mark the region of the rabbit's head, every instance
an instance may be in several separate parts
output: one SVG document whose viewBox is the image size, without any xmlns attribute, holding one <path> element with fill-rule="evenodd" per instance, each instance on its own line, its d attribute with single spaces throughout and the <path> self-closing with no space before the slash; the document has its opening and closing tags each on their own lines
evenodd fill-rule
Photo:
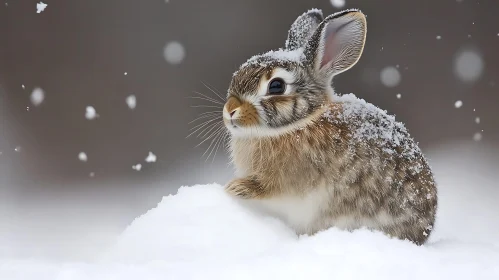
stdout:
<svg viewBox="0 0 499 280">
<path fill-rule="evenodd" d="M 333 90 L 331 84 L 333 76 L 347 70 L 357 63 L 363 51 L 366 35 L 366 18 L 359 10 L 348 10 L 331 15 L 323 19 L 321 10 L 313 9 L 299 16 L 292 25 L 286 41 L 285 48 L 252 57 L 234 73 L 228 92 L 227 100 L 223 110 L 224 123 L 234 137 L 251 137 L 274 136 L 290 132 L 306 125 L 314 119 L 330 101 Z"/>
</svg>

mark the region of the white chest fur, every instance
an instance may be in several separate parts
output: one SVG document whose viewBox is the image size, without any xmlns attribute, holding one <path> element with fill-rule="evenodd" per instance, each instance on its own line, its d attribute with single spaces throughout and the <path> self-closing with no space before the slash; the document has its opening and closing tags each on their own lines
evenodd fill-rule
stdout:
<svg viewBox="0 0 499 280">
<path fill-rule="evenodd" d="M 330 195 L 325 188 L 318 188 L 303 196 L 281 196 L 274 198 L 255 201 L 250 202 L 252 205 L 270 214 L 279 218 L 300 233 L 306 233 L 319 227 L 325 226 L 324 224 L 323 212 L 329 207 Z"/>
<path fill-rule="evenodd" d="M 334 201 L 326 187 L 320 188 L 314 188 L 314 190 L 303 196 L 280 196 L 275 198 L 258 200 L 253 200 L 247 201 L 251 207 L 282 220 L 299 234 L 308 234 L 323 230 L 333 226 L 340 229 L 349 230 L 357 229 L 363 227 L 374 229 L 394 224 L 394 219 L 382 210 L 378 215 L 368 218 L 358 213 L 354 214 L 332 217 L 327 213 L 335 206 L 330 203 Z"/>
</svg>

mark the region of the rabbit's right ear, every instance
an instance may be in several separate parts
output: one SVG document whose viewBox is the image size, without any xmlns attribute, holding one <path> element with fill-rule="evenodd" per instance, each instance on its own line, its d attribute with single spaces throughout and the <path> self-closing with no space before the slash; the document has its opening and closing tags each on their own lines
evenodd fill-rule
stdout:
<svg viewBox="0 0 499 280">
<path fill-rule="evenodd" d="M 299 48 L 304 47 L 319 25 L 323 20 L 323 15 L 321 10 L 317 9 L 311 9 L 300 16 L 295 20 L 290 29 L 288 33 L 288 37 L 285 44 L 285 49 L 290 50 L 295 50 Z"/>
<path fill-rule="evenodd" d="M 315 72 L 325 74 L 328 78 L 347 70 L 354 66 L 359 59 L 363 51 L 366 39 L 367 25 L 365 15 L 358 10 L 351 9 L 328 16 L 319 26 L 308 42 L 304 51 L 307 62 Z"/>
</svg>

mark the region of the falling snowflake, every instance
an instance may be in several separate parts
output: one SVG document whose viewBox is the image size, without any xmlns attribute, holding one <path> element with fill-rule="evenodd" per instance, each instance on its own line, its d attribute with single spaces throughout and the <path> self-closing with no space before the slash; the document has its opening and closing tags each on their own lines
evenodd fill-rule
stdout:
<svg viewBox="0 0 499 280">
<path fill-rule="evenodd" d="M 140 164 L 133 165 L 132 168 L 133 169 L 137 171 L 140 171 L 142 167 L 143 166 L 139 163 Z"/>
<path fill-rule="evenodd" d="M 16 146 L 14 150 L 16 151 L 14 152 L 20 152 L 21 151 L 21 147 L 20 146 Z"/>
<path fill-rule="evenodd" d="M 396 95 L 397 99 L 401 99 L 401 94 L 400 93 Z"/>
<path fill-rule="evenodd" d="M 401 80 L 401 75 L 397 68 L 392 66 L 388 66 L 388 67 L 383 68 L 380 74 L 380 78 L 383 85 L 387 87 L 393 87 L 398 86 Z"/>
<path fill-rule="evenodd" d="M 483 136 L 481 136 L 483 135 L 479 132 L 475 133 L 473 136 L 473 140 L 479 142 L 477 141 L 481 141 Z"/>
<path fill-rule="evenodd" d="M 345 6 L 345 0 L 330 0 L 332 6 L 336 8 L 341 8 Z"/>
<path fill-rule="evenodd" d="M 23 90 L 25 89 L 25 85 L 23 83 L 21 86 Z"/>
<path fill-rule="evenodd" d="M 86 119 L 90 120 L 94 119 L 99 116 L 96 112 L 95 108 L 91 106 L 87 106 L 86 109 L 85 115 Z"/>
<path fill-rule="evenodd" d="M 457 108 L 461 108 L 463 104 L 463 103 L 461 100 L 457 100 L 454 105 L 456 109 Z"/>
<path fill-rule="evenodd" d="M 126 72 L 124 72 L 125 77 L 128 73 Z"/>
<path fill-rule="evenodd" d="M 163 54 L 166 61 L 171 64 L 179 64 L 184 60 L 185 56 L 185 50 L 182 44 L 176 41 L 171 41 L 173 42 L 170 42 L 165 46 Z"/>
<path fill-rule="evenodd" d="M 157 156 L 151 152 L 150 151 L 148 155 L 145 160 L 145 161 L 149 163 L 154 162 L 156 162 L 157 158 Z"/>
<path fill-rule="evenodd" d="M 437 41 L 438 40 L 442 39 L 442 36 L 438 35 L 436 37 Z"/>
<path fill-rule="evenodd" d="M 89 159 L 88 158 L 85 152 L 80 152 L 78 155 L 78 159 L 83 162 L 85 162 Z"/>
<path fill-rule="evenodd" d="M 43 101 L 44 99 L 44 95 L 45 95 L 43 90 L 42 89 L 37 87 L 32 92 L 30 98 L 31 103 L 36 106 L 40 105 Z"/>
<path fill-rule="evenodd" d="M 461 81 L 469 83 L 474 82 L 478 80 L 482 74 L 484 67 L 484 62 L 480 54 L 476 51 L 466 50 L 467 51 L 462 51 L 457 54 L 455 58 L 454 65 L 454 71 L 457 76 Z"/>
<path fill-rule="evenodd" d="M 133 110 L 134 108 L 135 110 L 136 104 L 136 99 L 135 95 L 131 95 L 127 97 L 126 100 L 125 100 L 129 108 Z"/>
<path fill-rule="evenodd" d="M 480 120 L 481 121 L 479 117 L 476 117 L 475 119 L 475 123 L 478 124 L 480 124 Z"/>
<path fill-rule="evenodd" d="M 44 11 L 47 6 L 48 5 L 42 2 L 39 3 L 38 2 L 36 6 L 37 10 L 37 13 L 40 13 Z"/>
</svg>

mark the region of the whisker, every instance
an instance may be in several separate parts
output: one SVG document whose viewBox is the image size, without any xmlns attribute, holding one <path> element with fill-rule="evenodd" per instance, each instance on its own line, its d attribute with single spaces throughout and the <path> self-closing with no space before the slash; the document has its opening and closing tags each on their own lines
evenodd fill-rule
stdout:
<svg viewBox="0 0 499 280">
<path fill-rule="evenodd" d="M 212 114 L 208 114 L 201 116 L 200 116 L 197 118 L 189 122 L 189 124 L 190 124 L 198 120 L 211 117 L 213 118 L 217 117 L 219 113 L 210 113 Z"/>
<path fill-rule="evenodd" d="M 203 123 L 195 125 L 195 126 L 191 128 L 191 130 L 195 129 L 206 124 L 211 122 L 217 119 L 217 117 L 213 116 L 212 117 L 214 118 L 204 121 Z"/>
<path fill-rule="evenodd" d="M 197 116 L 200 116 L 212 114 L 220 114 L 224 112 L 220 110 L 215 110 L 217 111 L 212 111 L 201 113 Z"/>
<path fill-rule="evenodd" d="M 213 137 L 214 133 L 219 132 L 217 131 L 221 130 L 225 128 L 222 126 L 220 127 L 210 134 L 210 136 L 206 138 L 197 145 L 195 146 L 197 147 L 199 146 L 206 141 Z M 204 154 L 203 155 L 204 157 Z"/>
<path fill-rule="evenodd" d="M 221 109 L 221 107 L 220 106 L 206 105 L 194 105 L 190 107 L 195 108 L 217 108 Z"/>
<path fill-rule="evenodd" d="M 190 133 L 186 138 L 187 138 L 194 134 L 200 130 L 204 128 L 205 129 L 200 132 L 201 133 L 206 129 L 212 127 L 212 126 L 217 124 L 217 122 L 212 122 L 216 120 L 217 119 L 213 119 L 203 123 L 202 126 L 199 127 L 195 130 Z M 199 138 L 199 133 L 198 136 Z"/>
<path fill-rule="evenodd" d="M 200 115 L 212 113 L 221 113 L 224 111 L 222 110 L 217 110 L 213 111 L 210 111 L 201 113 Z"/>
<path fill-rule="evenodd" d="M 198 133 L 196 137 L 199 138 L 204 138 L 208 136 L 209 134 L 211 138 L 211 134 L 217 130 L 218 130 L 218 127 L 219 123 L 212 123 L 214 124 L 210 124 L 210 126 L 206 127 L 201 131 Z"/>
<path fill-rule="evenodd" d="M 212 97 L 197 91 L 194 91 L 194 93 L 196 93 L 207 98 L 211 99 L 215 101 L 218 101 L 216 98 Z M 224 103 L 225 103 L 225 100 L 222 99 L 221 101 Z"/>
<path fill-rule="evenodd" d="M 220 133 L 219 140 L 216 144 L 216 148 L 214 152 L 213 159 L 212 163 L 213 162 L 214 162 L 216 156 L 219 148 L 222 143 L 224 142 L 225 136 L 227 134 L 227 130 L 224 130 Z"/>
<path fill-rule="evenodd" d="M 215 90 L 206 84 L 207 83 L 202 82 L 205 87 L 206 87 L 216 95 L 223 101 L 225 102 L 225 99 L 220 96 Z"/>
<path fill-rule="evenodd" d="M 217 144 L 221 133 L 224 131 L 220 130 L 217 130 L 217 132 L 214 137 L 208 148 L 203 155 L 204 156 L 210 149 L 210 152 L 206 158 L 205 162 L 206 161 L 207 161 L 213 152 L 213 150 Z"/>
<path fill-rule="evenodd" d="M 212 100 L 207 98 L 195 96 L 189 96 L 185 98 L 198 99 L 199 99 L 211 102 L 216 104 L 225 105 L 219 101 Z"/>
<path fill-rule="evenodd" d="M 212 104 L 196 104 L 189 106 L 192 108 L 214 108 L 214 110 L 203 112 L 190 121 L 189 124 L 195 124 L 190 130 L 188 137 L 190 137 L 194 135 L 201 140 L 195 147 L 199 147 L 206 142 L 210 142 L 202 156 L 205 157 L 207 162 L 211 158 L 212 163 L 215 161 L 218 151 L 223 146 L 227 152 L 229 148 L 228 141 L 230 134 L 226 129 L 223 120 L 223 106 L 225 105 L 226 101 L 223 94 L 219 93 L 217 89 L 208 83 L 201 81 L 201 82 L 213 95 L 194 91 L 194 93 L 198 95 L 186 97 L 192 99 L 196 99 L 208 102 Z"/>
<path fill-rule="evenodd" d="M 216 125 L 220 125 L 220 123 L 223 127 L 223 123 L 221 122 L 219 123 L 214 123 L 214 124 L 210 126 L 210 129 L 206 128 L 202 131 L 196 136 L 202 138 L 206 136 L 212 131 L 215 126 Z"/>
<path fill-rule="evenodd" d="M 224 144 L 225 152 L 229 152 L 230 150 L 230 144 L 229 139 L 230 141 L 230 136 L 231 136 L 229 132 L 226 132 L 225 137 Z"/>
<path fill-rule="evenodd" d="M 201 157 L 205 157 L 204 156 L 211 147 L 213 143 L 213 139 L 208 146 L 205 151 L 202 155 Z"/>
<path fill-rule="evenodd" d="M 227 133 L 228 133 L 227 131 L 223 131 L 221 134 L 220 139 L 217 145 L 213 158 L 212 163 L 213 163 L 217 154 L 219 148 L 224 145 L 223 143 L 225 142 Z"/>
</svg>

